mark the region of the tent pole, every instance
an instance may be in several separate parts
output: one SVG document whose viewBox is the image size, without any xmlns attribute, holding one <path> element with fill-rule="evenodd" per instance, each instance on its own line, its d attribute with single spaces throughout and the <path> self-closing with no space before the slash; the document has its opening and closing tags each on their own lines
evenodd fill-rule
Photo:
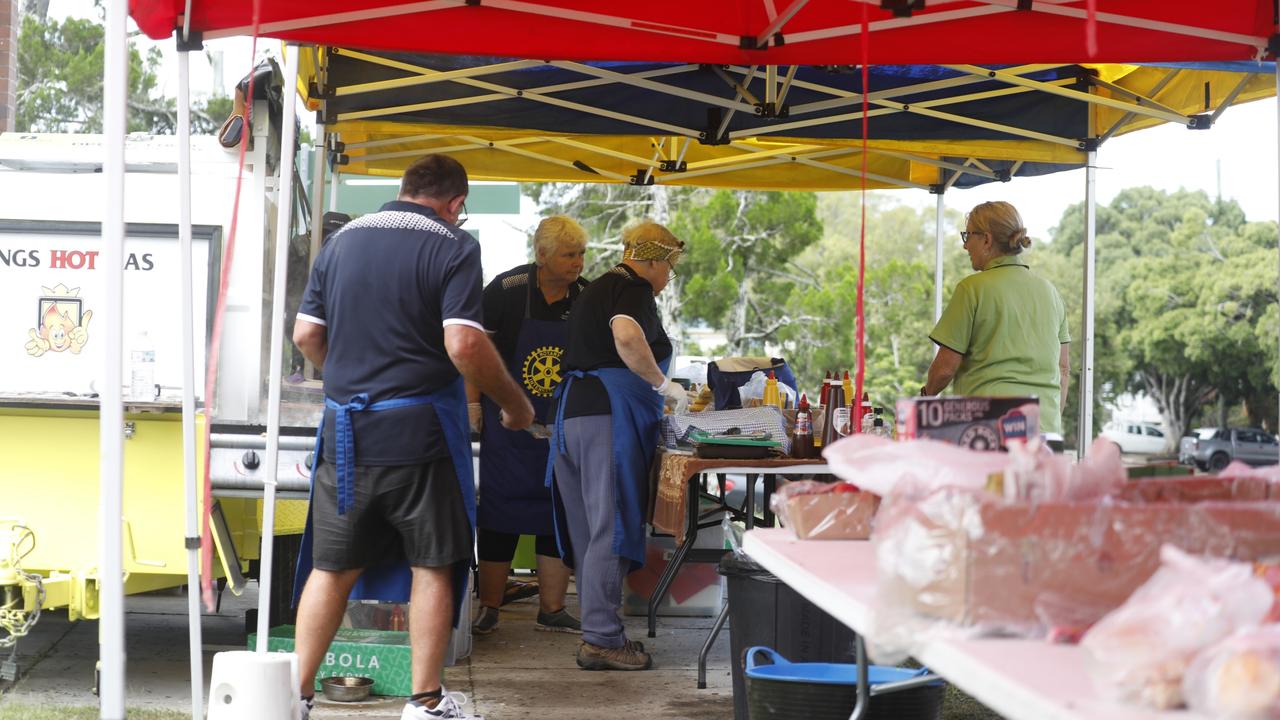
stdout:
<svg viewBox="0 0 1280 720">
<path fill-rule="evenodd" d="M 327 144 L 327 134 L 321 129 L 321 144 L 313 149 L 314 153 L 312 178 L 311 199 L 309 206 L 311 210 L 311 223 L 310 256 L 313 263 L 319 251 L 323 240 L 323 215 L 325 211 L 322 201 L 325 185 L 326 175 L 325 148 Z"/>
<path fill-rule="evenodd" d="M 328 141 L 328 134 L 319 128 L 321 145 L 314 148 L 314 155 L 310 209 L 311 213 L 310 263 L 314 263 L 322 246 L 324 234 L 323 221 L 324 209 L 323 200 L 327 169 L 326 157 Z M 315 369 L 310 360 L 304 359 L 304 377 L 311 378 L 315 377 Z"/>
<path fill-rule="evenodd" d="M 1096 253 L 1096 149 L 1087 152 L 1086 178 L 1085 233 L 1081 336 L 1082 345 L 1079 385 L 1080 408 L 1077 441 L 1077 457 L 1082 459 L 1087 455 L 1092 436 L 1093 413 L 1092 409 L 1093 393 L 1094 333 L 1095 308 L 1094 295 L 1096 283 L 1095 273 Z"/>
<path fill-rule="evenodd" d="M 943 306 L 943 258 L 945 194 L 940 190 L 937 194 L 935 230 L 935 272 L 934 276 L 935 324 L 941 317 Z"/>
<path fill-rule="evenodd" d="M 267 653 L 269 639 L 274 530 L 280 422 L 280 404 L 284 334 L 285 290 L 293 208 L 292 193 L 294 180 L 296 125 L 296 93 L 300 48 L 296 45 L 285 45 L 286 60 L 283 81 L 286 89 L 281 137 L 280 178 L 277 205 L 272 311 L 269 351 L 267 428 L 264 482 L 264 498 L 261 542 L 256 652 Z"/>
<path fill-rule="evenodd" d="M 191 151 L 190 145 L 189 51 L 181 50 L 178 55 L 179 73 L 177 109 L 179 219 L 178 232 L 181 258 L 183 367 L 182 427 L 186 515 L 185 534 L 188 559 L 188 611 L 192 713 L 193 720 L 201 720 L 204 713 L 203 690 L 203 658 L 199 579 L 201 537 L 198 516 L 199 487 L 196 472 L 195 361 L 192 237 Z"/>
<path fill-rule="evenodd" d="M 123 506 L 123 332 L 124 154 L 127 112 L 126 100 L 128 68 L 127 1 L 115 0 L 107 3 L 104 39 L 104 93 L 103 126 L 105 198 L 101 258 L 105 300 L 101 310 L 106 328 L 104 342 L 104 377 L 100 377 L 99 478 L 100 485 L 99 622 L 100 718 L 104 720 L 125 720 L 125 636 L 122 530 Z"/>
<path fill-rule="evenodd" d="M 328 210 L 332 212 L 338 211 L 338 199 L 340 180 L 340 174 L 338 170 L 338 166 L 335 164 L 332 170 Z"/>
</svg>

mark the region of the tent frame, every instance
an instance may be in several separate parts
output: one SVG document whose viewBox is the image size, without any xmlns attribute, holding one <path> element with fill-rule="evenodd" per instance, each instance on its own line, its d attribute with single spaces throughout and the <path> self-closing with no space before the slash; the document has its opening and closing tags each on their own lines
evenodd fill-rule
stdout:
<svg viewBox="0 0 1280 720">
<path fill-rule="evenodd" d="M 728 111 L 759 115 L 770 111 L 792 86 L 829 94 L 832 98 L 787 108 L 789 118 L 860 104 L 862 94 L 793 79 L 798 66 L 764 68 L 762 101 L 749 89 L 760 68 L 735 66 L 714 69 L 725 75 L 733 95 L 724 97 L 678 87 L 660 79 L 700 69 L 698 64 L 684 64 L 627 73 L 571 61 L 504 61 L 451 71 L 440 71 L 362 51 L 331 47 L 320 67 L 334 54 L 410 73 L 405 78 L 340 85 L 318 86 L 312 91 L 323 109 L 326 99 L 431 83 L 449 82 L 486 91 L 482 95 L 353 111 L 320 115 L 332 123 L 379 118 L 521 98 L 643 127 L 663 134 L 650 139 L 657 146 L 669 135 L 706 142 L 706 131 L 558 98 L 559 93 L 614 84 L 701 103 Z M 941 120 L 1068 148 L 1086 154 L 1136 120 L 1153 119 L 1196 129 L 1209 127 L 1254 76 L 1244 73 L 1227 98 L 1210 114 L 1183 114 L 1160 102 L 1159 95 L 1180 71 L 1174 67 L 1146 94 L 1097 78 L 1088 78 L 1089 92 L 1066 87 L 1078 79 L 1034 80 L 1024 76 L 1058 67 L 1062 64 L 1029 64 L 999 71 L 972 65 L 944 66 L 962 75 L 868 93 L 868 102 L 879 107 L 866 113 L 867 118 L 899 113 L 915 113 Z M 642 184 L 676 182 L 690 178 L 765 166 L 764 157 L 777 156 L 777 162 L 796 162 L 841 175 L 861 178 L 861 171 L 818 161 L 847 153 L 830 153 L 830 142 L 778 140 L 779 145 L 768 150 L 734 141 L 778 135 L 829 124 L 863 120 L 862 110 L 794 120 L 728 133 L 729 146 L 741 152 L 737 156 L 683 164 L 665 162 L 658 152 L 650 159 L 594 145 L 581 136 L 571 138 L 534 131 L 522 138 L 494 140 L 466 134 L 429 133 L 347 144 L 347 151 L 394 146 L 395 150 L 346 156 L 364 162 L 415 156 L 425 151 L 448 153 L 490 148 L 580 171 L 584 181 L 638 182 L 630 175 L 577 165 L 520 146 L 550 142 L 631 162 L 643 173 Z M 1093 139 L 1060 136 L 943 111 L 938 107 L 1026 92 L 1045 93 L 1125 113 L 1102 135 Z M 584 74 L 588 80 L 521 89 L 483 79 L 487 75 L 542 66 Z M 904 151 L 871 147 L 869 152 L 993 180 L 1007 178 L 976 163 L 961 163 Z M 997 81 L 1006 87 L 911 103 L 894 99 L 991 80 Z M 931 184 L 867 175 L 872 179 L 897 187 L 928 189 Z M 425 144 L 452 138 L 457 143 L 442 147 Z M 1098 94 L 1096 87 L 1121 97 Z M 743 78 L 740 82 L 727 77 L 730 72 Z M 331 132 L 341 140 L 341 127 Z M 730 119 L 723 118 L 721 134 Z M 779 89 L 779 74 L 786 77 Z"/>
</svg>

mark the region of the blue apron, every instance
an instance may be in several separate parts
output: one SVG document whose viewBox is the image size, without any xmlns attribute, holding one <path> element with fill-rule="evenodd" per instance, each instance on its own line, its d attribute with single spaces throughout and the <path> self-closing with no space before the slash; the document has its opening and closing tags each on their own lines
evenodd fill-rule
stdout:
<svg viewBox="0 0 1280 720">
<path fill-rule="evenodd" d="M 535 438 L 526 431 L 510 431 L 501 425 L 498 405 L 487 396 L 482 396 L 483 422 L 481 437 L 480 488 L 481 496 L 477 518 L 479 528 L 512 534 L 551 535 L 554 531 L 551 496 L 544 483 L 543 470 L 546 466 L 549 449 L 548 440 Z M 504 359 L 511 376 L 520 380 L 538 420 L 546 417 L 553 394 L 561 379 L 561 366 L 568 337 L 568 320 L 539 320 L 531 318 L 530 311 L 535 284 L 530 281 L 524 316 L 513 355 Z"/>
<path fill-rule="evenodd" d="M 436 412 L 447 448 L 454 465 L 469 523 L 474 537 L 476 505 L 464 380 L 459 376 L 454 382 L 428 395 L 392 399 L 369 404 L 367 395 L 362 393 L 352 397 L 348 403 L 342 405 L 326 397 L 326 407 L 335 410 L 335 455 L 338 513 L 344 515 L 354 497 L 354 469 L 357 463 L 350 414 L 354 412 L 374 412 L 410 406 L 431 405 Z M 401 553 L 365 569 L 351 592 L 351 599 L 406 603 L 409 599 L 412 583 L 411 569 Z M 310 501 L 298 560 L 293 599 L 295 606 L 312 568 L 312 514 Z M 471 563 L 456 563 L 453 574 L 454 626 L 458 623 Z M 317 430 L 313 467 L 322 462 L 324 421 L 323 414 Z"/>
<path fill-rule="evenodd" d="M 631 572 L 644 566 L 646 551 L 645 525 L 648 506 L 650 467 L 658 445 L 664 398 L 644 380 L 627 368 L 602 368 L 589 371 L 568 371 L 556 394 L 557 406 L 545 476 L 545 484 L 552 489 L 555 506 L 556 534 L 563 561 L 572 567 L 573 559 L 565 550 L 570 547 L 563 507 L 554 483 L 554 463 L 558 454 L 565 451 L 564 434 L 565 403 L 574 380 L 589 375 L 599 378 L 606 389 L 610 401 L 614 475 L 616 485 L 614 535 L 612 541 L 612 552 L 631 561 Z M 669 357 L 657 363 L 664 374 L 669 370 Z"/>
</svg>

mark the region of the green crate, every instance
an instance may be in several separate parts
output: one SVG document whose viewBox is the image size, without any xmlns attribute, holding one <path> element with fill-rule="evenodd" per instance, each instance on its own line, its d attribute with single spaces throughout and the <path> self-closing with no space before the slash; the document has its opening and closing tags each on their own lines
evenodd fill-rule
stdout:
<svg viewBox="0 0 1280 720">
<path fill-rule="evenodd" d="M 369 677 L 375 681 L 370 692 L 375 695 L 407 697 L 412 694 L 411 651 L 407 632 L 346 628 L 340 628 L 331 644 L 315 677 L 315 689 L 319 692 L 321 678 L 333 676 L 348 676 Z M 285 625 L 269 629 L 268 648 L 269 652 L 295 652 L 295 626 Z M 256 648 L 256 632 L 248 637 L 248 649 Z"/>
</svg>

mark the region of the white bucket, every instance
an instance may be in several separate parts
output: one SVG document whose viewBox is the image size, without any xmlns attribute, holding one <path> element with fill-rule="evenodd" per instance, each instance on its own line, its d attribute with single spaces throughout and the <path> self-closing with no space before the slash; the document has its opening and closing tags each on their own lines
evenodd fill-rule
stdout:
<svg viewBox="0 0 1280 720">
<path fill-rule="evenodd" d="M 207 720 L 297 720 L 300 716 L 299 700 L 300 690 L 296 655 L 292 653 L 258 653 L 250 651 L 228 651 L 215 654 L 213 662 Z"/>
</svg>

